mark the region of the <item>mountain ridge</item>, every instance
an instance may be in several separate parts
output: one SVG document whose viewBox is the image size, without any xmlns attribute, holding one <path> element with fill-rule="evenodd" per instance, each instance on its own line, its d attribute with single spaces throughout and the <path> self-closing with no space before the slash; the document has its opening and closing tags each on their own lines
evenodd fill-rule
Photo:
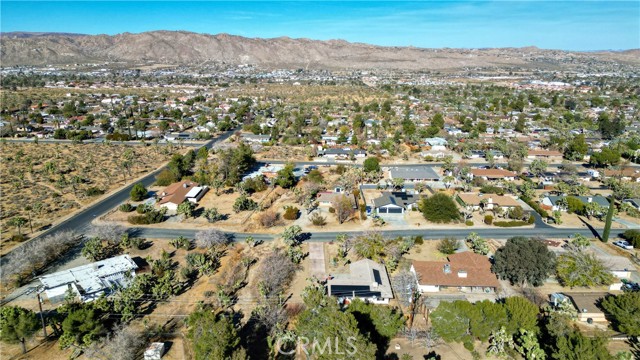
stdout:
<svg viewBox="0 0 640 360">
<path fill-rule="evenodd" d="M 268 68 L 383 69 L 418 70 L 444 70 L 489 67 L 519 67 L 528 68 L 543 67 L 552 70 L 568 70 L 583 61 L 617 62 L 634 66 L 640 65 L 640 49 L 617 51 L 606 50 L 585 52 L 543 49 L 532 46 L 517 48 L 503 48 L 463 49 L 447 48 L 437 49 L 408 46 L 384 46 L 349 42 L 341 39 L 319 40 L 283 36 L 275 38 L 251 38 L 224 33 L 209 34 L 180 31 L 157 30 L 139 33 L 101 34 L 97 35 L 62 33 L 30 32 L 10 32 L 0 33 L 0 56 L 3 66 L 26 65 L 57 65 L 77 63 L 116 62 L 136 63 L 147 62 L 167 64 L 190 65 L 208 63 L 251 64 Z"/>
</svg>

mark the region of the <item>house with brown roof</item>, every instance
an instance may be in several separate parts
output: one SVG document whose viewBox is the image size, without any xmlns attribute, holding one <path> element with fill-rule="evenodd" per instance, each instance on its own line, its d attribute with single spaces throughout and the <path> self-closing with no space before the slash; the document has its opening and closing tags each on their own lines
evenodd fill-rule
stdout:
<svg viewBox="0 0 640 360">
<path fill-rule="evenodd" d="M 628 168 L 616 169 L 607 169 L 603 170 L 605 178 L 614 177 L 626 181 L 636 182 L 640 182 L 640 171 L 634 168 Z"/>
<path fill-rule="evenodd" d="M 418 289 L 422 292 L 438 292 L 446 289 L 453 288 L 466 293 L 477 292 L 489 293 L 496 292 L 499 285 L 498 279 L 491 271 L 491 265 L 487 257 L 469 251 L 448 255 L 448 261 L 413 261 L 410 270 L 414 275 L 418 285 Z"/>
<path fill-rule="evenodd" d="M 562 160 L 563 156 L 562 152 L 551 150 L 529 150 L 527 156 L 527 158 L 531 160 L 535 159 L 550 160 Z"/>
<path fill-rule="evenodd" d="M 496 207 L 499 207 L 508 209 L 521 206 L 515 199 L 509 196 L 504 196 L 493 194 L 458 193 L 457 198 L 458 202 L 469 210 L 476 211 L 483 207 L 486 210 L 492 210 Z"/>
<path fill-rule="evenodd" d="M 471 169 L 470 174 L 472 177 L 479 177 L 485 180 L 500 180 L 513 181 L 518 175 L 514 172 L 502 169 L 480 169 L 474 168 L 476 169 Z"/>
<path fill-rule="evenodd" d="M 207 185 L 202 187 L 197 183 L 188 180 L 184 180 L 179 182 L 171 184 L 159 194 L 159 198 L 158 205 L 165 207 L 170 210 L 177 210 L 178 205 L 185 201 L 189 201 L 196 204 L 206 193 L 208 189 Z"/>
</svg>

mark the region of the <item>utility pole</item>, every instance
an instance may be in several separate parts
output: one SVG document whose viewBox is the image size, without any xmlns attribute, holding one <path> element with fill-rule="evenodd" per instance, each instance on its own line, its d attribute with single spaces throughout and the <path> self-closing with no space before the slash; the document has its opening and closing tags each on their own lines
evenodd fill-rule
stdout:
<svg viewBox="0 0 640 360">
<path fill-rule="evenodd" d="M 37 292 L 37 297 L 39 308 L 43 331 L 43 335 L 45 338 L 47 337 L 46 324 L 44 317 L 42 306 L 41 298 L 40 296 L 40 292 Z"/>
</svg>

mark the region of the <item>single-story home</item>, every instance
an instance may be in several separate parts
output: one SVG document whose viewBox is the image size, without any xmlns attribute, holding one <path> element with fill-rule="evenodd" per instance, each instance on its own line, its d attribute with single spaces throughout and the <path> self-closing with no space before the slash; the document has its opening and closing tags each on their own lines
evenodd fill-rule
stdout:
<svg viewBox="0 0 640 360">
<path fill-rule="evenodd" d="M 472 178 L 474 177 L 478 177 L 482 178 L 486 180 L 498 180 L 513 181 L 518 175 L 514 172 L 502 169 L 481 169 L 475 168 L 470 170 L 470 174 Z"/>
<path fill-rule="evenodd" d="M 623 202 L 628 204 L 635 208 L 635 209 L 640 210 L 640 199 L 638 198 L 633 198 L 631 199 L 624 199 Z"/>
<path fill-rule="evenodd" d="M 640 182 L 640 171 L 633 168 L 625 168 L 621 169 L 604 169 L 604 176 L 608 178 L 613 177 L 619 178 L 626 181 Z"/>
<path fill-rule="evenodd" d="M 330 275 L 327 285 L 329 295 L 348 300 L 356 298 L 376 304 L 388 304 L 389 300 L 393 298 L 393 294 L 388 274 L 384 265 L 368 259 L 364 259 L 350 264 L 350 272 L 347 274 L 340 274 Z"/>
<path fill-rule="evenodd" d="M 456 288 L 460 292 L 472 292 L 495 293 L 499 285 L 498 279 L 491 271 L 491 263 L 486 256 L 467 251 L 454 254 L 448 256 L 448 261 L 413 261 L 410 270 L 415 277 L 418 286 L 418 290 L 424 293 L 437 292 L 451 288 Z"/>
<path fill-rule="evenodd" d="M 434 182 L 440 180 L 440 176 L 432 167 L 428 166 L 418 166 L 414 167 L 401 167 L 391 168 L 389 171 L 389 178 L 392 180 L 396 178 L 400 178 L 408 182 L 417 182 L 430 181 Z"/>
<path fill-rule="evenodd" d="M 338 199 L 343 196 L 345 196 L 349 199 L 352 205 L 355 210 L 357 207 L 357 202 L 355 196 L 352 194 L 344 192 L 336 192 L 326 191 L 324 192 L 319 192 L 317 196 L 318 206 L 323 207 L 333 207 L 333 203 Z"/>
<path fill-rule="evenodd" d="M 542 201 L 543 208 L 548 209 L 555 211 L 559 210 L 562 211 L 567 211 L 567 209 L 559 203 L 561 200 L 566 198 L 566 196 L 546 196 Z M 607 210 L 609 206 L 609 201 L 604 197 L 600 195 L 593 196 L 573 196 L 580 200 L 584 204 L 595 202 Z"/>
<path fill-rule="evenodd" d="M 574 293 L 565 293 L 572 301 L 573 304 L 578 312 L 578 320 L 584 322 L 588 322 L 590 318 L 594 322 L 606 322 L 605 313 L 596 305 L 610 293 L 580 292 L 576 292 Z"/>
<path fill-rule="evenodd" d="M 413 194 L 411 194 L 404 192 L 382 192 L 381 196 L 372 200 L 373 205 L 372 210 L 374 212 L 381 215 L 388 214 L 404 214 L 405 211 L 410 211 L 416 204 L 418 197 Z"/>
<path fill-rule="evenodd" d="M 447 146 L 448 143 L 446 139 L 438 137 L 433 137 L 435 138 L 425 138 L 424 140 L 426 145 L 430 146 L 432 150 L 436 151 L 437 150 L 445 150 Z"/>
<path fill-rule="evenodd" d="M 176 210 L 181 203 L 185 201 L 189 201 L 196 204 L 206 193 L 208 190 L 208 186 L 199 186 L 199 184 L 188 180 L 184 180 L 170 185 L 159 194 L 159 198 L 158 204 L 170 210 Z"/>
<path fill-rule="evenodd" d="M 563 156 L 562 152 L 551 150 L 529 150 L 527 156 L 527 158 L 531 160 L 535 159 L 554 160 L 562 160 Z"/>
<path fill-rule="evenodd" d="M 129 255 L 122 255 L 43 276 L 39 279 L 44 288 L 44 292 L 51 303 L 63 302 L 69 291 L 82 302 L 89 302 L 97 299 L 104 295 L 109 295 L 119 288 L 128 286 L 136 274 L 135 270 L 139 268 Z"/>
<path fill-rule="evenodd" d="M 271 136 L 267 134 L 266 135 L 262 135 L 249 133 L 243 133 L 240 138 L 246 142 L 257 143 L 266 143 L 270 141 L 271 140 Z"/>
<path fill-rule="evenodd" d="M 335 158 L 347 159 L 351 157 L 352 155 L 357 158 L 361 158 L 366 157 L 366 151 L 361 149 L 339 148 L 332 148 L 328 149 L 324 149 L 318 152 L 318 156 L 323 156 L 328 158 L 332 158 L 337 159 Z"/>
<path fill-rule="evenodd" d="M 471 193 L 459 193 L 457 196 L 458 202 L 463 206 L 474 211 L 480 210 L 482 204 L 485 210 L 493 210 L 494 207 L 513 208 L 521 205 L 513 198 L 509 196 L 502 196 L 494 194 L 485 194 L 487 195 Z"/>
</svg>

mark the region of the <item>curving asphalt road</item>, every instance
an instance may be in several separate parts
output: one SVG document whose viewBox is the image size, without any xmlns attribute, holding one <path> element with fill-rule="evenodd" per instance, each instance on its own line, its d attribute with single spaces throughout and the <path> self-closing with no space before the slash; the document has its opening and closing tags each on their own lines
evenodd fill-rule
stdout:
<svg viewBox="0 0 640 360">
<path fill-rule="evenodd" d="M 57 224 L 29 241 L 32 241 L 57 231 L 64 230 L 73 230 L 80 233 L 87 229 L 91 222 L 97 217 L 109 211 L 125 201 L 129 198 L 131 189 L 138 181 L 148 187 L 155 182 L 155 176 L 167 167 L 162 167 L 150 173 L 140 180 L 133 182 L 109 196 L 95 203 L 80 211 L 73 216 Z M 204 146 L 210 149 L 214 144 L 225 140 L 234 134 L 235 129 L 224 133 L 216 137 L 194 149 L 196 152 L 200 147 Z"/>
</svg>

